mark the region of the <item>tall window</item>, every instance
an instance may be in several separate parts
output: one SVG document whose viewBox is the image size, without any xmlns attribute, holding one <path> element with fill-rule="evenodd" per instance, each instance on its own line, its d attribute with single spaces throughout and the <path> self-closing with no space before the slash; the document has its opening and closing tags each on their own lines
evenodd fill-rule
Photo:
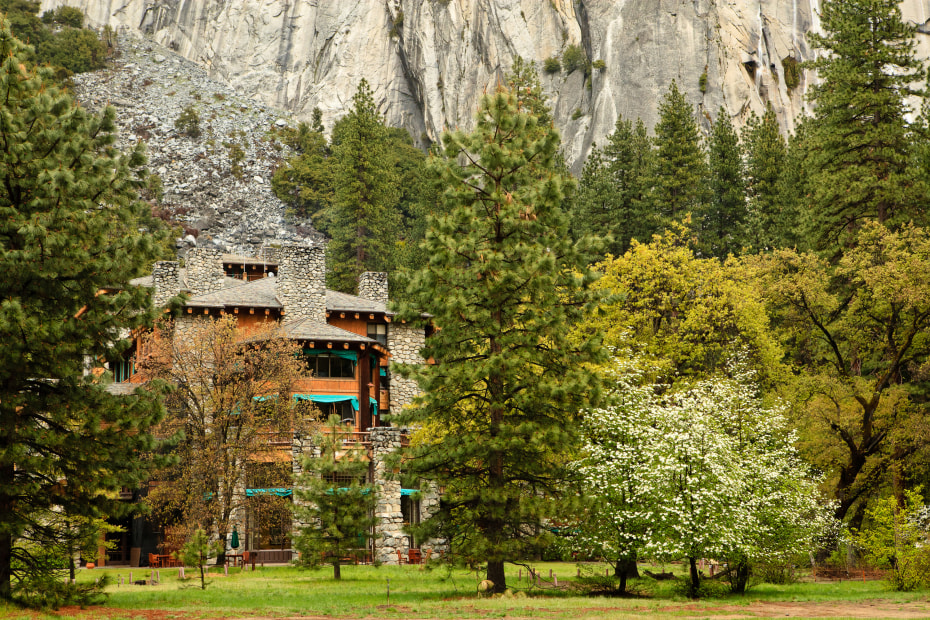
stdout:
<svg viewBox="0 0 930 620">
<path fill-rule="evenodd" d="M 367 333 L 368 337 L 379 342 L 383 345 L 387 346 L 387 325 L 383 323 L 367 323 Z"/>
</svg>

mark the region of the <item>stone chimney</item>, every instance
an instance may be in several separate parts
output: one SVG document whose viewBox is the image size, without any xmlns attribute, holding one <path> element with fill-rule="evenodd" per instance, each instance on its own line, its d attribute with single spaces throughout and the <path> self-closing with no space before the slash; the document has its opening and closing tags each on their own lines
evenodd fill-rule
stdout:
<svg viewBox="0 0 930 620">
<path fill-rule="evenodd" d="M 152 272 L 154 293 L 153 294 L 153 303 L 156 308 L 164 307 L 171 298 L 179 294 L 181 285 L 180 280 L 180 269 L 178 261 L 159 261 L 154 263 Z"/>
<path fill-rule="evenodd" d="M 325 259 L 323 247 L 291 246 L 282 246 L 280 250 L 276 289 L 277 297 L 284 307 L 284 320 L 288 321 L 306 318 L 319 323 L 326 323 Z"/>
<path fill-rule="evenodd" d="M 188 252 L 186 259 L 186 279 L 188 288 L 194 296 L 219 290 L 223 287 L 225 275 L 222 260 L 222 252 L 218 247 L 206 245 L 193 248 Z"/>
<path fill-rule="evenodd" d="M 388 274 L 383 272 L 364 272 L 359 275 L 358 286 L 358 297 L 377 302 L 388 303 Z"/>
</svg>

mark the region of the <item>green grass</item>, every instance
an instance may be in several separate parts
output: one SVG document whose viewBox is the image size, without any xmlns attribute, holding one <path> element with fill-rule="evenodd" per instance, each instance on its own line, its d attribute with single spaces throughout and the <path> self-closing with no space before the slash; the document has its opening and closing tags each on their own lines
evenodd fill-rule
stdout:
<svg viewBox="0 0 930 620">
<path fill-rule="evenodd" d="M 199 579 L 177 580 L 177 569 L 161 569 L 162 583 L 156 586 L 114 585 L 109 587 L 110 599 L 104 615 L 98 617 L 135 619 L 134 610 L 173 610 L 182 618 L 240 617 L 259 614 L 266 617 L 311 615 L 347 618 L 494 618 L 501 617 L 571 619 L 576 618 L 672 617 L 734 613 L 721 607 L 743 606 L 759 602 L 789 602 L 866 604 L 870 601 L 913 606 L 927 601 L 927 592 L 899 593 L 889 592 L 881 582 L 803 583 L 783 586 L 759 585 L 744 596 L 723 596 L 694 602 L 684 598 L 673 582 L 657 582 L 647 579 L 630 582 L 638 598 L 609 598 L 580 596 L 567 589 L 533 588 L 526 580 L 518 581 L 518 567 L 508 568 L 508 583 L 515 592 L 526 592 L 527 598 L 487 598 L 478 596 L 476 575 L 463 570 L 429 569 L 413 566 L 343 566 L 343 580 L 333 581 L 331 567 L 311 572 L 287 567 L 268 567 L 251 572 L 232 568 L 228 577 L 212 574 L 206 590 L 200 590 Z M 575 563 L 537 563 L 533 565 L 547 578 L 551 568 L 563 584 L 577 575 Z M 80 571 L 80 581 L 89 581 L 105 572 L 118 580 L 119 575 L 128 581 L 129 571 L 126 567 Z M 50 618 L 59 616 L 26 613 L 0 606 L 0 618 Z M 133 579 L 147 578 L 149 570 L 133 569 Z M 930 617 L 930 603 L 925 604 L 926 615 Z M 390 600 L 386 592 L 390 580 Z"/>
</svg>

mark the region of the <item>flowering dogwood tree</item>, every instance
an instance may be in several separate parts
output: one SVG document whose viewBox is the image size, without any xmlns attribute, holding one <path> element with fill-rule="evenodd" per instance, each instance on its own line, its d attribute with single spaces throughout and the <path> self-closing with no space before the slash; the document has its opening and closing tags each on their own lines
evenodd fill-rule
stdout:
<svg viewBox="0 0 930 620">
<path fill-rule="evenodd" d="M 750 372 L 741 372 L 738 365 L 731 366 L 730 378 L 718 377 L 660 396 L 653 386 L 641 384 L 638 375 L 627 372 L 622 361 L 616 371 L 617 398 L 613 407 L 590 412 L 584 423 L 586 457 L 579 467 L 598 517 L 583 520 L 579 541 L 612 561 L 622 561 L 640 552 L 663 558 L 688 558 L 690 569 L 690 593 L 696 596 L 699 584 L 697 561 L 705 556 L 727 560 L 733 590 L 744 591 L 752 562 L 780 560 L 810 547 L 815 535 L 824 528 L 827 516 L 819 501 L 816 481 L 799 459 L 780 407 L 766 406 L 755 389 Z"/>
</svg>

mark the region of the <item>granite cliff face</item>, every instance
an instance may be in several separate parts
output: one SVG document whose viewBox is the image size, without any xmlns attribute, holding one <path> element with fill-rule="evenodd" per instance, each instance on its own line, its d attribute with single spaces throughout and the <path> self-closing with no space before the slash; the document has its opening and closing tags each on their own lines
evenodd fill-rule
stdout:
<svg viewBox="0 0 930 620">
<path fill-rule="evenodd" d="M 361 76 L 368 79 L 389 124 L 406 127 L 421 145 L 437 139 L 444 127 L 470 127 L 480 93 L 493 88 L 510 67 L 515 54 L 541 64 L 573 44 L 581 45 L 591 61 L 602 60 L 606 66 L 586 79 L 582 71 L 542 76 L 569 161 L 577 172 L 592 144 L 611 131 L 618 113 L 655 124 L 657 100 L 675 78 L 708 124 L 721 105 L 739 125 L 752 110 L 760 111 L 771 101 L 787 130 L 804 105 L 803 94 L 810 76 L 802 74 L 797 85 L 785 79 L 784 59 L 806 60 L 812 55 L 804 34 L 816 27 L 820 0 L 240 0 L 43 0 L 42 11 L 66 3 L 82 8 L 94 24 L 138 30 L 203 67 L 241 93 L 306 119 L 315 106 L 323 110 L 326 127 L 343 114 Z M 923 25 L 930 16 L 926 0 L 903 0 L 904 17 Z M 706 73 L 706 88 L 701 93 L 701 75 Z"/>
</svg>

